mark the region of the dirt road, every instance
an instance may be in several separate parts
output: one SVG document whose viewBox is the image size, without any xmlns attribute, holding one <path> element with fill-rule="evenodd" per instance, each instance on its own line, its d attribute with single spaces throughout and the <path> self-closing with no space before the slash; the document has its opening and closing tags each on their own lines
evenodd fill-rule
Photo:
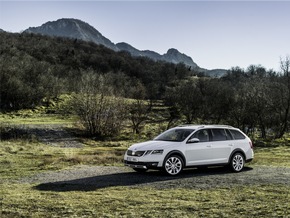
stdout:
<svg viewBox="0 0 290 218">
<path fill-rule="evenodd" d="M 63 191 L 92 191 L 100 188 L 122 186 L 141 187 L 153 187 L 158 189 L 183 188 L 205 189 L 216 188 L 227 188 L 236 186 L 253 185 L 281 184 L 290 186 L 290 168 L 274 167 L 266 167 L 260 166 L 252 168 L 247 166 L 244 171 L 240 173 L 233 173 L 227 169 L 222 167 L 216 168 L 210 168 L 202 170 L 194 169 L 187 169 L 181 174 L 179 176 L 173 177 L 165 175 L 158 171 L 149 171 L 145 173 L 137 173 L 126 167 L 100 166 L 79 166 L 70 169 L 57 172 L 49 172 L 40 174 L 30 177 L 21 179 L 20 182 L 25 183 L 31 183 L 36 184 L 35 188 L 40 190 Z"/>
</svg>

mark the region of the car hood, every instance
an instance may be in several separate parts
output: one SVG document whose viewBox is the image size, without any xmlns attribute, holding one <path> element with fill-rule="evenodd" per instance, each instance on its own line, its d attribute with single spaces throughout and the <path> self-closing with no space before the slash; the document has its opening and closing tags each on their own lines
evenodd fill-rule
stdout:
<svg viewBox="0 0 290 218">
<path fill-rule="evenodd" d="M 151 150 L 155 150 L 168 148 L 168 147 L 177 143 L 179 143 L 180 142 L 163 141 L 148 141 L 146 142 L 138 143 L 133 145 L 128 148 L 131 150 L 136 150 L 140 151 Z"/>
</svg>

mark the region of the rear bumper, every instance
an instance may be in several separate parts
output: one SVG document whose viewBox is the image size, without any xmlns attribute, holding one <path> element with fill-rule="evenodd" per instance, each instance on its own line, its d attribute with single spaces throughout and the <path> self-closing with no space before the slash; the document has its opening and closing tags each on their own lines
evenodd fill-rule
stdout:
<svg viewBox="0 0 290 218">
<path fill-rule="evenodd" d="M 125 160 L 124 161 L 124 165 L 132 168 L 150 169 L 154 169 L 158 168 L 158 162 L 133 162 Z"/>
</svg>

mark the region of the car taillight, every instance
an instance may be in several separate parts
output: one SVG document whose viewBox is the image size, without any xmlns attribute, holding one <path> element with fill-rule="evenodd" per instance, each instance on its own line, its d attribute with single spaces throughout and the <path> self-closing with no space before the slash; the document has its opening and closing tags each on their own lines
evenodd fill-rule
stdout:
<svg viewBox="0 0 290 218">
<path fill-rule="evenodd" d="M 249 143 L 251 148 L 253 149 L 253 144 L 251 140 Z"/>
</svg>

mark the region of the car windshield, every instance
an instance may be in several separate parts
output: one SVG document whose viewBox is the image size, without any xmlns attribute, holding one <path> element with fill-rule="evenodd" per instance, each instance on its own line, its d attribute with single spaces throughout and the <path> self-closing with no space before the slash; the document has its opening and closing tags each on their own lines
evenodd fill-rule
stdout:
<svg viewBox="0 0 290 218">
<path fill-rule="evenodd" d="M 156 137 L 154 140 L 165 141 L 171 141 L 180 142 L 185 140 L 194 130 L 195 129 L 187 129 L 181 128 L 183 129 L 175 129 L 169 130 Z"/>
</svg>

